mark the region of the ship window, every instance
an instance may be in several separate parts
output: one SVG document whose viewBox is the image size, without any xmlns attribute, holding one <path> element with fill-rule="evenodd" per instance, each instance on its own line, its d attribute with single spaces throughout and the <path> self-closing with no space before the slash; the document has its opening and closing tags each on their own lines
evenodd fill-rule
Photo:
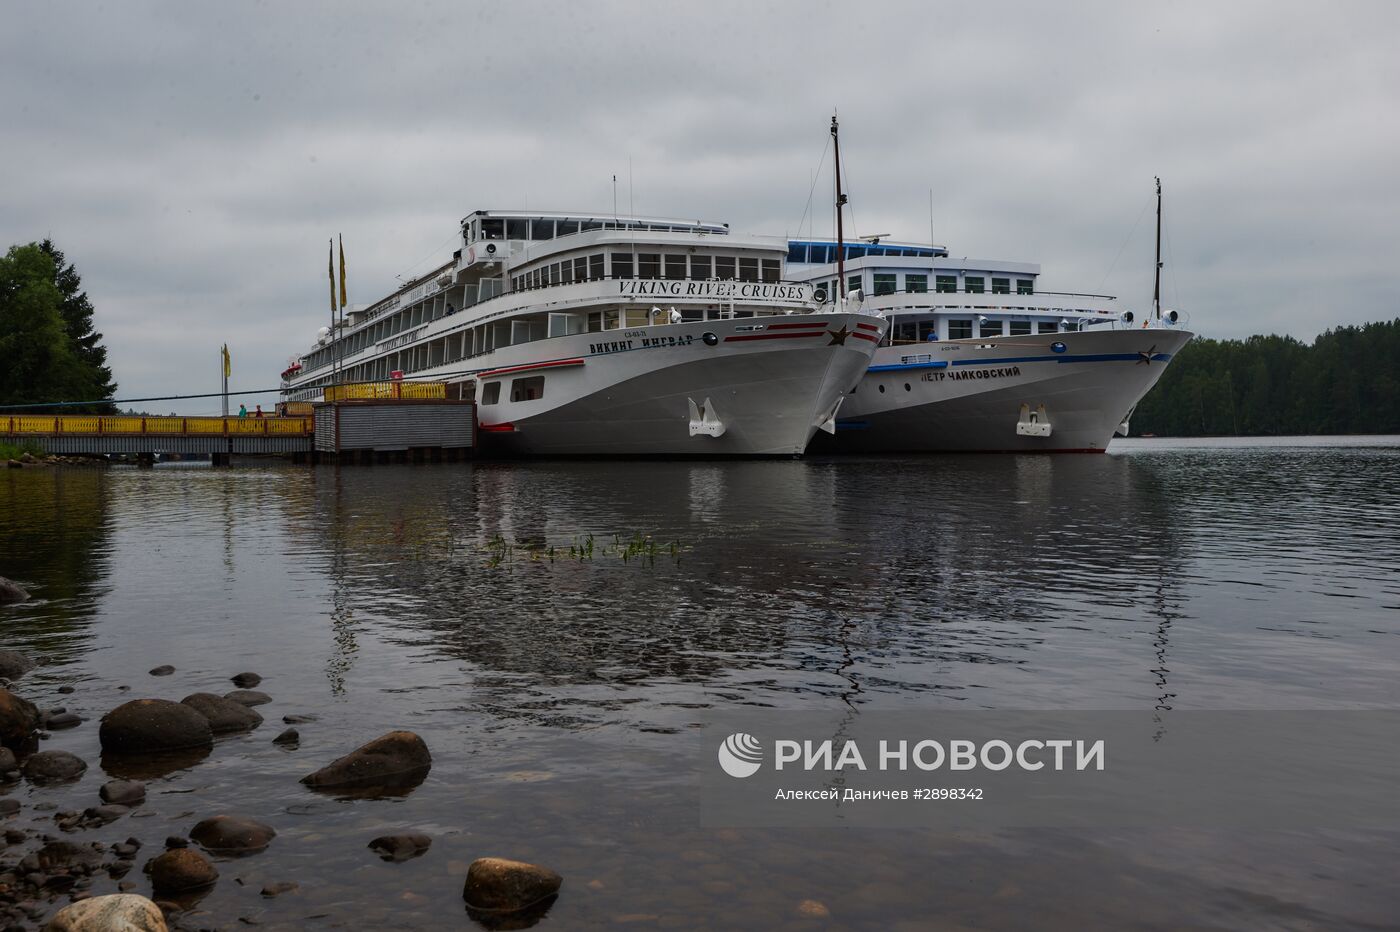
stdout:
<svg viewBox="0 0 1400 932">
<path fill-rule="evenodd" d="M 498 240 L 504 238 L 504 221 L 500 219 L 485 219 L 480 221 L 482 238 L 490 240 L 494 239 Z"/>
<path fill-rule="evenodd" d="M 649 254 L 643 253 L 638 255 L 638 277 L 645 279 L 656 279 L 660 277 L 661 265 L 661 259 L 660 254 Z"/>
<path fill-rule="evenodd" d="M 554 285 L 558 285 L 561 281 L 561 272 L 559 263 L 554 263 L 549 268 L 549 284 Z"/>
<path fill-rule="evenodd" d="M 905 291 L 911 293 L 926 293 L 928 290 L 928 276 L 925 274 L 907 274 L 905 277 Z"/>
<path fill-rule="evenodd" d="M 862 290 L 862 276 L 858 274 L 853 276 L 848 277 L 847 289 L 848 293 L 850 292 Z"/>
<path fill-rule="evenodd" d="M 544 381 L 544 376 L 533 376 L 513 379 L 511 385 L 511 402 L 517 402 L 542 399 L 543 395 Z"/>
<path fill-rule="evenodd" d="M 965 291 L 968 293 L 984 293 L 985 285 L 985 278 L 978 276 L 969 276 L 965 278 Z"/>
<path fill-rule="evenodd" d="M 707 255 L 703 256 L 691 256 L 691 278 L 697 280 L 708 280 L 711 276 L 711 257 Z"/>
<path fill-rule="evenodd" d="M 897 323 L 894 327 L 892 333 L 892 342 L 896 344 L 912 342 L 917 338 L 917 325 L 914 321 Z"/>
<path fill-rule="evenodd" d="M 686 276 L 686 257 L 683 255 L 675 255 L 667 254 L 664 258 L 665 279 L 674 280 L 683 280 Z"/>
<path fill-rule="evenodd" d="M 561 273 L 560 283 L 565 284 L 573 282 L 573 259 L 566 259 L 561 261 L 560 265 Z"/>
<path fill-rule="evenodd" d="M 919 340 L 924 342 L 937 340 L 937 329 L 936 320 L 929 320 L 919 321 L 919 332 L 918 336 Z"/>
<path fill-rule="evenodd" d="M 589 257 L 589 278 L 593 280 L 600 280 L 604 278 L 604 255 L 600 253 Z"/>
<path fill-rule="evenodd" d="M 1027 320 L 1026 321 L 1014 320 L 1009 323 L 1009 334 L 1013 336 L 1022 335 L 1029 335 L 1031 332 L 1031 322 Z"/>
<path fill-rule="evenodd" d="M 897 282 L 897 276 L 892 273 L 875 273 L 873 276 L 874 283 L 873 291 L 875 295 L 883 295 L 895 293 Z"/>
<path fill-rule="evenodd" d="M 992 280 L 992 293 L 997 294 L 1010 294 L 1010 280 L 1006 278 L 1000 278 L 994 277 Z"/>
<path fill-rule="evenodd" d="M 955 293 L 957 289 L 957 285 L 956 276 L 950 275 L 936 275 L 936 293 Z"/>
<path fill-rule="evenodd" d="M 972 322 L 969 318 L 960 320 L 949 320 L 948 325 L 948 338 L 951 340 L 964 339 L 968 339 L 972 337 Z"/>
<path fill-rule="evenodd" d="M 728 256 L 717 256 L 715 259 L 715 278 L 722 280 L 733 280 L 735 277 L 735 261 L 734 257 Z"/>
<path fill-rule="evenodd" d="M 558 221 L 557 231 L 557 235 L 562 236 L 579 232 L 580 224 L 578 221 Z"/>
<path fill-rule="evenodd" d="M 864 257 L 867 253 L 867 247 L 863 246 L 846 246 L 846 258 L 849 260 Z"/>
<path fill-rule="evenodd" d="M 806 244 L 790 244 L 787 261 L 790 263 L 803 264 L 807 263 L 808 247 Z"/>
<path fill-rule="evenodd" d="M 494 405 L 498 403 L 499 399 L 501 383 L 498 381 L 487 383 L 482 390 L 481 403 L 483 406 Z"/>
<path fill-rule="evenodd" d="M 1058 329 L 1057 323 L 1053 321 L 1039 321 L 1037 325 L 1037 332 L 1042 334 L 1047 333 L 1055 333 Z"/>
<path fill-rule="evenodd" d="M 528 239 L 528 221 L 524 219 L 511 219 L 506 222 L 506 239 Z"/>
<path fill-rule="evenodd" d="M 984 337 L 991 336 L 1001 336 L 1003 333 L 1003 321 L 999 320 L 982 321 L 980 328 L 980 336 Z"/>
<path fill-rule="evenodd" d="M 531 238 L 535 240 L 544 240 L 551 239 L 555 236 L 554 225 L 555 221 L 551 220 L 546 220 L 536 219 L 531 221 Z"/>
<path fill-rule="evenodd" d="M 1017 294 L 1028 295 L 1034 293 L 1034 285 L 1033 280 L 1027 279 L 1017 279 Z"/>
<path fill-rule="evenodd" d="M 611 258 L 612 279 L 622 278 L 629 279 L 633 277 L 633 259 L 630 253 L 613 252 Z"/>
<path fill-rule="evenodd" d="M 779 260 L 772 260 L 766 259 L 762 261 L 762 279 L 764 282 L 775 283 L 780 281 L 781 273 L 781 264 Z"/>
<path fill-rule="evenodd" d="M 602 330 L 602 312 L 589 312 L 587 327 L 588 332 L 598 332 Z"/>
<path fill-rule="evenodd" d="M 738 277 L 740 281 L 751 282 L 756 282 L 759 280 L 758 269 L 758 261 L 756 258 L 740 257 L 738 261 Z"/>
<path fill-rule="evenodd" d="M 615 329 L 619 329 L 621 322 L 621 311 L 618 309 L 608 309 L 603 312 L 604 316 L 604 330 Z"/>
</svg>

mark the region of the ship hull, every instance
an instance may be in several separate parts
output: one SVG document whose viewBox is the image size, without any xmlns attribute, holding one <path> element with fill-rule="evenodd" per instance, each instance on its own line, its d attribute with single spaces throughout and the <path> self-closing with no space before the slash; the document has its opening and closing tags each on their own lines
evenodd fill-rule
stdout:
<svg viewBox="0 0 1400 932">
<path fill-rule="evenodd" d="M 1045 334 L 879 348 L 864 379 L 842 405 L 835 435 L 814 440 L 811 452 L 1103 452 L 1119 427 L 1159 378 L 1169 362 L 1193 335 L 1181 329 L 1153 329 Z M 1028 435 L 1017 428 L 1028 416 L 1050 425 L 1049 436 Z"/>
<path fill-rule="evenodd" d="M 796 456 L 803 453 L 813 434 L 865 372 L 886 323 L 864 314 L 807 314 L 733 319 L 584 334 L 553 340 L 549 359 L 511 361 L 509 351 L 529 349 L 531 344 L 498 353 L 500 366 L 475 374 L 481 449 L 484 455 L 575 456 Z M 544 377 L 541 398 L 516 398 L 515 379 Z"/>
</svg>

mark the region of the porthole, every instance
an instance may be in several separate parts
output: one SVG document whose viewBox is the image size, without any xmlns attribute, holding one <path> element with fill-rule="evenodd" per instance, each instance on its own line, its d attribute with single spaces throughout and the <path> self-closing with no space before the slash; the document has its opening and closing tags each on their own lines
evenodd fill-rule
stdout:
<svg viewBox="0 0 1400 932">
<path fill-rule="evenodd" d="M 879 392 L 884 393 L 886 390 L 885 386 L 882 384 L 878 386 L 878 388 Z"/>
<path fill-rule="evenodd" d="M 712 332 L 705 332 L 702 336 L 702 341 L 707 345 L 712 347 L 717 345 L 719 341 L 718 336 Z"/>
<path fill-rule="evenodd" d="M 906 383 L 905 382 L 904 387 L 907 393 L 908 392 L 912 390 L 910 383 Z"/>
</svg>

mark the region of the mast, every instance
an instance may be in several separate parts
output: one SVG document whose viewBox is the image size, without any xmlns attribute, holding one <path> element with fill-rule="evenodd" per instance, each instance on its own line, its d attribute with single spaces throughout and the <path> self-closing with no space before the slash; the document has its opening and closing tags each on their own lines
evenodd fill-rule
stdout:
<svg viewBox="0 0 1400 932">
<path fill-rule="evenodd" d="M 848 200 L 841 187 L 841 167 L 839 151 L 839 129 L 836 114 L 832 117 L 830 130 L 834 148 L 835 196 L 836 216 L 837 248 L 838 292 L 840 298 L 840 304 L 844 306 L 847 290 L 844 266 L 843 207 Z"/>
<path fill-rule="evenodd" d="M 1160 292 L 1160 282 L 1162 265 L 1161 254 L 1161 226 L 1162 194 L 1160 177 L 1155 177 L 1157 202 L 1156 231 L 1156 259 L 1154 269 L 1154 280 L 1153 313 L 1156 320 L 1161 321 Z"/>
</svg>

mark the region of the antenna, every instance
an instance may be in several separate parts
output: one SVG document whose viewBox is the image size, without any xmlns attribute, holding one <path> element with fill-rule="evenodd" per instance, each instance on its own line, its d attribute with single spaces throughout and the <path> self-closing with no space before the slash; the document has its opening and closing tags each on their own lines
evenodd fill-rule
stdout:
<svg viewBox="0 0 1400 932">
<path fill-rule="evenodd" d="M 832 116 L 830 132 L 832 137 L 834 152 L 835 198 L 837 236 L 837 253 L 838 293 L 841 299 L 841 307 L 843 311 L 847 292 L 847 283 L 845 278 L 844 265 L 845 255 L 842 208 L 847 199 L 841 189 L 841 170 L 839 150 L 839 126 L 836 113 Z"/>
<path fill-rule="evenodd" d="M 1155 319 L 1160 322 L 1161 318 L 1160 295 L 1160 283 L 1162 266 L 1161 253 L 1161 228 L 1162 194 L 1160 177 L 1154 177 L 1156 185 L 1157 205 L 1156 252 L 1156 259 L 1154 269 L 1154 280 L 1153 311 Z"/>
<path fill-rule="evenodd" d="M 929 188 L 929 216 L 930 238 L 930 247 L 934 246 L 936 242 L 934 234 L 933 194 L 933 189 Z"/>
</svg>

